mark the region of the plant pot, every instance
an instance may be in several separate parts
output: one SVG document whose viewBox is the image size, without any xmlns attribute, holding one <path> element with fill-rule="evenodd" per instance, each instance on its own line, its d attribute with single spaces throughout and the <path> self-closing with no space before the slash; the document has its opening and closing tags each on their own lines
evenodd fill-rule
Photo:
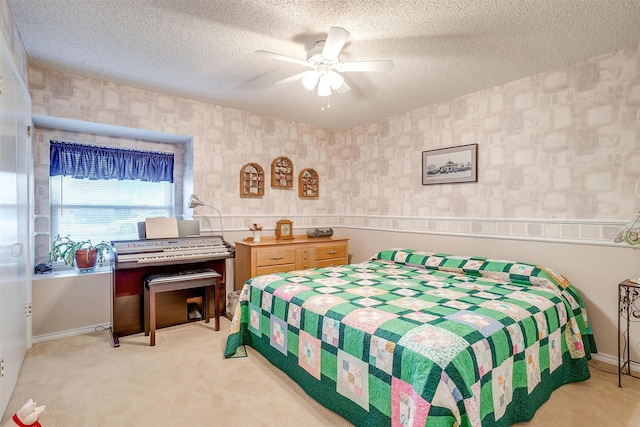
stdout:
<svg viewBox="0 0 640 427">
<path fill-rule="evenodd" d="M 96 249 L 82 249 L 76 251 L 75 254 L 76 267 L 79 272 L 86 272 L 93 271 L 96 267 L 98 256 Z"/>
<path fill-rule="evenodd" d="M 252 230 L 253 236 L 253 242 L 255 243 L 260 242 L 261 238 L 261 230 Z"/>
</svg>

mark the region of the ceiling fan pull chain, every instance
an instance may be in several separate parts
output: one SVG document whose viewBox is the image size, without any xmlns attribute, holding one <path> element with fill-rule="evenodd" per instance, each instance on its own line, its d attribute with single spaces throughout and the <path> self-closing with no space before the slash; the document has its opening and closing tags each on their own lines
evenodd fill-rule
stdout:
<svg viewBox="0 0 640 427">
<path fill-rule="evenodd" d="M 325 96 L 327 97 L 320 97 L 321 101 L 321 110 L 324 111 L 325 111 L 325 109 L 329 109 L 330 107 L 330 96 Z M 326 98 L 326 108 L 324 102 Z"/>
</svg>

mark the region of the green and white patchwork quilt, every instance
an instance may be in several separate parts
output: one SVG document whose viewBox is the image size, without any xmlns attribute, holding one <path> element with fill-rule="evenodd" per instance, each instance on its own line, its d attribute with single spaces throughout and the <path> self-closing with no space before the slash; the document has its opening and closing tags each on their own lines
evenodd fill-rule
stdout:
<svg viewBox="0 0 640 427">
<path fill-rule="evenodd" d="M 341 266 L 259 276 L 248 281 L 243 288 L 226 345 L 225 356 L 232 357 L 241 345 L 250 345 L 285 372 L 316 400 L 358 426 L 506 426 L 531 419 L 538 407 L 548 399 L 552 391 L 567 383 L 585 380 L 590 377 L 587 361 L 596 350 L 585 308 L 578 291 L 561 275 L 547 268 L 527 263 L 422 252 L 408 249 L 394 249 L 380 252 L 366 262 Z"/>
</svg>

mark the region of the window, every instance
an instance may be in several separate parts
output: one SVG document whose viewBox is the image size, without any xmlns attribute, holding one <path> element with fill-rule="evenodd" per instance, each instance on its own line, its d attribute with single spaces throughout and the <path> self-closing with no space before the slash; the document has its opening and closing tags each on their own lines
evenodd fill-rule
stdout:
<svg viewBox="0 0 640 427">
<path fill-rule="evenodd" d="M 149 217 L 173 217 L 174 210 L 173 154 L 148 152 L 107 147 L 100 147 L 56 141 L 51 141 L 50 187 L 51 195 L 51 235 L 71 236 L 76 239 L 90 239 L 95 242 L 138 238 L 138 223 Z"/>
<path fill-rule="evenodd" d="M 173 217 L 173 184 L 165 182 L 132 181 L 75 179 L 70 177 L 57 176 L 50 177 L 51 199 L 51 235 L 71 236 L 80 239 L 90 238 L 93 242 L 132 239 L 138 239 L 137 223 L 148 217 Z"/>
</svg>

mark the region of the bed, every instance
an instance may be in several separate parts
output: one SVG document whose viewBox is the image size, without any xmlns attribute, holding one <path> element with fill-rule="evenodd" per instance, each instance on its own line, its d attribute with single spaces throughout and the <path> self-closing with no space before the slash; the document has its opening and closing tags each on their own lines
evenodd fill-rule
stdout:
<svg viewBox="0 0 640 427">
<path fill-rule="evenodd" d="M 585 307 L 578 290 L 561 275 L 551 269 L 529 263 L 424 252 L 411 249 L 390 249 L 379 252 L 366 262 L 334 267 L 295 271 L 254 277 L 244 285 L 233 317 L 224 355 L 231 358 L 242 345 L 250 345 L 300 385 L 311 397 L 357 426 L 505 426 L 529 420 L 555 389 L 567 383 L 587 380 L 590 376 L 587 362 L 596 349 Z"/>
</svg>

